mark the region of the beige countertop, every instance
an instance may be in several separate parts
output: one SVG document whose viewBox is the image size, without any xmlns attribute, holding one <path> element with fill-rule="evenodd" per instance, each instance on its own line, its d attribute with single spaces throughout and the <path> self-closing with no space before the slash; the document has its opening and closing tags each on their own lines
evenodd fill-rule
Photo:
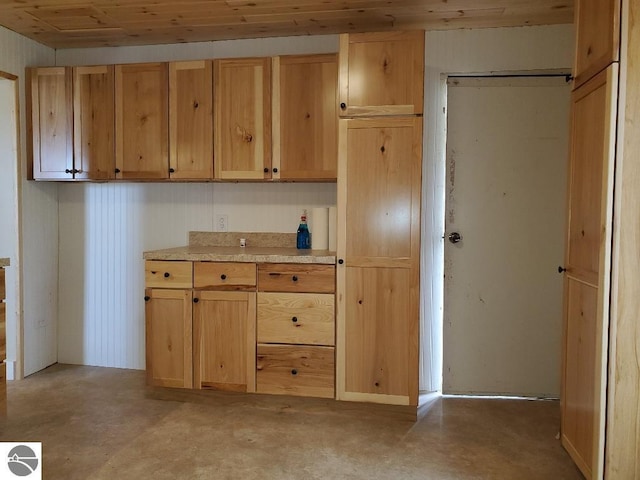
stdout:
<svg viewBox="0 0 640 480">
<path fill-rule="evenodd" d="M 260 247 L 218 246 L 194 246 L 181 247 L 143 252 L 143 256 L 145 260 L 209 261 L 255 263 L 297 263 L 336 264 L 335 252 L 326 250 L 299 250 L 295 248 L 271 247 Z"/>
<path fill-rule="evenodd" d="M 8 258 L 0 258 L 0 268 L 6 267 L 10 266 L 10 259 Z"/>
</svg>

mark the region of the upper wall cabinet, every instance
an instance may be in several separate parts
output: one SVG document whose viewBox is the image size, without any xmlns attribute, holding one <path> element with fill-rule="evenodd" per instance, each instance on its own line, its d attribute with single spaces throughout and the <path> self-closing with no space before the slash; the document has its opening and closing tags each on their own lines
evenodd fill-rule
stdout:
<svg viewBox="0 0 640 480">
<path fill-rule="evenodd" d="M 271 178 L 271 58 L 249 58 L 241 59 L 215 60 L 214 65 L 214 113 L 215 177 L 219 179 L 256 180 L 255 179 Z"/>
<path fill-rule="evenodd" d="M 337 54 L 313 55 L 275 57 L 273 61 L 273 173 L 272 178 L 287 180 L 295 179 L 310 180 L 335 180 L 337 175 Z"/>
<path fill-rule="evenodd" d="M 73 78 L 74 160 L 73 175 L 75 179 L 109 180 L 115 177 L 114 142 L 114 66 L 95 66 L 91 67 L 73 67 Z"/>
<path fill-rule="evenodd" d="M 116 100 L 115 104 L 116 116 L 116 179 L 159 179 L 168 178 L 169 173 L 168 152 L 168 71 L 167 63 L 149 63 L 151 64 L 117 65 L 115 69 L 116 82 L 115 86 Z"/>
<path fill-rule="evenodd" d="M 340 36 L 340 116 L 410 115 L 423 113 L 424 31 L 400 32 L 345 34 Z"/>
<path fill-rule="evenodd" d="M 169 107 L 170 129 L 170 179 L 213 179 L 213 90 L 212 61 L 200 60 L 202 61 L 174 62 L 169 64 Z"/>
<path fill-rule="evenodd" d="M 30 156 L 29 163 L 29 178 L 42 179 L 73 180 L 73 156 L 72 133 L 73 125 L 71 68 L 61 67 L 27 69 L 27 108 L 32 120 L 28 125 L 32 130 L 27 132 L 28 139 L 32 144 L 28 151 Z"/>
<path fill-rule="evenodd" d="M 598 73 L 602 71 L 612 63 L 619 60 L 620 30 L 620 0 L 577 0 L 576 5 L 576 18 L 577 32 L 575 66 L 574 76 L 576 77 L 575 86 L 577 88 Z"/>
</svg>

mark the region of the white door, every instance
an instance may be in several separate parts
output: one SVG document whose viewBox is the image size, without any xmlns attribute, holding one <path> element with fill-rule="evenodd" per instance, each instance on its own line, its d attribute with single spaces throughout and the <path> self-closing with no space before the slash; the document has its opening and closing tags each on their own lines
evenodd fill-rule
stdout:
<svg viewBox="0 0 640 480">
<path fill-rule="evenodd" d="M 560 392 L 562 320 L 562 277 L 557 270 L 564 257 L 566 185 L 570 90 L 563 77 L 449 78 L 448 85 L 447 177 L 445 229 L 445 282 L 443 348 L 443 392 L 454 394 L 485 394 L 558 397 Z M 456 244 L 455 232 L 462 238 Z"/>
</svg>

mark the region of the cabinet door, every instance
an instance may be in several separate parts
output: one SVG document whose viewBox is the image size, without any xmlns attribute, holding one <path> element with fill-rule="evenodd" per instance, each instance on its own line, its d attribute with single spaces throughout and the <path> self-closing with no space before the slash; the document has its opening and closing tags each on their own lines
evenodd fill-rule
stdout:
<svg viewBox="0 0 640 480">
<path fill-rule="evenodd" d="M 340 38 L 339 62 L 340 66 L 340 116 L 400 115 L 421 114 L 423 110 L 424 31 L 414 31 L 412 32 L 398 32 L 343 34 Z"/>
<path fill-rule="evenodd" d="M 170 178 L 175 179 L 213 179 L 213 90 L 212 61 L 173 62 L 169 64 L 170 126 Z"/>
<path fill-rule="evenodd" d="M 146 289 L 146 363 L 147 383 L 156 386 L 183 388 L 193 388 L 192 337 L 192 290 L 150 289 Z"/>
<path fill-rule="evenodd" d="M 107 180 L 115 177 L 114 102 L 114 66 L 93 66 L 91 67 L 73 67 L 74 105 L 73 111 L 74 123 L 74 178 L 79 179 Z"/>
<path fill-rule="evenodd" d="M 339 221 L 337 284 L 338 297 L 337 336 L 337 386 L 339 399 L 417 405 L 418 389 L 419 264 L 422 119 L 417 117 L 376 118 L 340 120 L 340 142 L 338 188 L 338 211 Z"/>
<path fill-rule="evenodd" d="M 576 5 L 576 50 L 574 74 L 576 87 L 580 86 L 599 72 L 603 70 L 612 63 L 619 60 L 620 32 L 620 0 L 577 0 Z"/>
<path fill-rule="evenodd" d="M 232 179 L 245 180 L 271 178 L 271 58 L 250 58 L 243 59 L 215 60 L 214 65 L 214 106 L 215 118 L 214 123 L 215 175 L 216 179 Z"/>
<path fill-rule="evenodd" d="M 31 115 L 31 122 L 26 122 L 31 131 L 27 131 L 27 137 L 32 143 L 28 151 L 31 156 L 28 163 L 30 168 L 29 177 L 38 180 L 54 179 L 59 180 L 71 180 L 73 167 L 73 128 L 71 68 L 63 67 L 50 67 L 27 69 L 27 86 L 30 90 L 27 95 L 27 108 Z"/>
<path fill-rule="evenodd" d="M 617 65 L 614 64 L 572 93 L 571 151 L 569 169 L 569 203 L 567 241 L 565 259 L 563 384 L 562 391 L 562 443 L 587 478 L 602 478 L 607 374 L 607 350 L 608 341 L 613 183 L 616 126 L 616 102 L 618 83 Z"/>
<path fill-rule="evenodd" d="M 168 77 L 167 64 L 161 63 L 147 64 L 115 65 L 116 82 L 115 90 L 116 96 L 116 179 L 155 179 L 168 178 Z"/>
<path fill-rule="evenodd" d="M 194 378 L 195 388 L 209 388 L 247 392 L 255 392 L 256 335 L 255 331 L 256 313 L 256 292 L 194 291 Z"/>
<path fill-rule="evenodd" d="M 275 57 L 273 63 L 273 178 L 287 180 L 336 180 L 337 173 L 337 54 L 320 55 L 291 56 Z"/>
</svg>

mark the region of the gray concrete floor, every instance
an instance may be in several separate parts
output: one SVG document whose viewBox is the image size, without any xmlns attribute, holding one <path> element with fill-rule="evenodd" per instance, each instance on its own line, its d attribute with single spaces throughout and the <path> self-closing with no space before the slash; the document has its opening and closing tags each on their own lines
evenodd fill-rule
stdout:
<svg viewBox="0 0 640 480">
<path fill-rule="evenodd" d="M 0 441 L 43 441 L 44 479 L 140 480 L 187 479 L 440 479 L 578 479 L 583 478 L 556 439 L 559 423 L 559 403 L 546 401 L 437 398 L 415 423 L 393 409 L 316 399 L 209 392 L 194 393 L 145 388 L 144 372 L 104 368 L 57 365 L 21 381 L 9 383 L 6 417 L 0 419 Z"/>
</svg>

